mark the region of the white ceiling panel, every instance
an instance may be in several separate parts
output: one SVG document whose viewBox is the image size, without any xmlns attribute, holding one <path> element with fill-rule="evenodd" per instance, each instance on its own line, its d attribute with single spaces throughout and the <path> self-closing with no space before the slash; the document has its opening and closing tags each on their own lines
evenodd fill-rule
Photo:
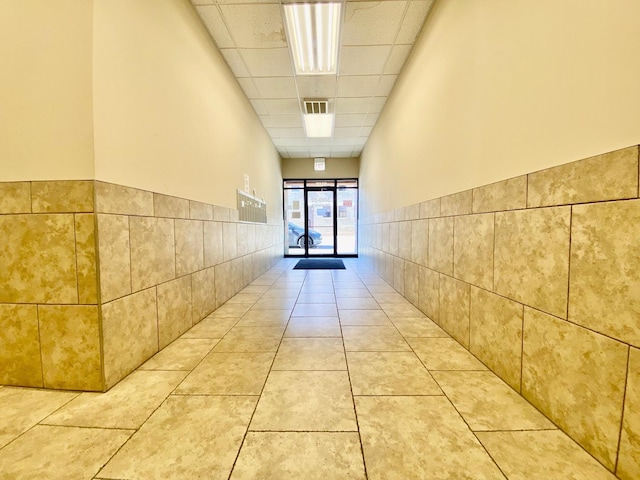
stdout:
<svg viewBox="0 0 640 480">
<path fill-rule="evenodd" d="M 339 97 L 336 102 L 336 108 L 335 113 L 339 114 L 344 113 L 367 113 L 369 110 L 371 102 L 371 98 L 349 98 Z"/>
<path fill-rule="evenodd" d="M 408 1 L 389 1 L 365 2 L 347 2 L 345 12 L 342 41 L 342 45 L 377 45 L 392 44 L 400 26 Z"/>
<path fill-rule="evenodd" d="M 345 75 L 374 75 L 378 74 L 382 71 L 391 50 L 391 46 L 346 46 L 341 48 L 340 61 L 340 74 Z"/>
<path fill-rule="evenodd" d="M 300 101 L 296 98 L 290 98 L 288 99 L 267 99 L 263 100 L 264 105 L 270 114 L 301 114 L 301 108 Z"/>
<path fill-rule="evenodd" d="M 378 76 L 340 76 L 338 80 L 338 97 L 370 97 L 374 95 L 378 84 L 379 78 Z"/>
<path fill-rule="evenodd" d="M 334 75 L 325 75 L 321 76 L 300 76 L 296 77 L 296 81 L 298 88 L 298 92 L 301 99 L 308 98 L 334 98 L 336 94 L 337 77 Z"/>
<path fill-rule="evenodd" d="M 282 5 L 285 0 L 192 0 L 200 17 L 273 141 L 277 149 L 283 157 L 307 158 L 317 156 L 359 156 L 405 62 L 430 10 L 433 0 L 346 0 L 341 38 L 338 73 L 333 75 L 295 75 L 284 29 Z M 302 100 L 306 98 L 326 98 L 329 102 L 329 111 L 336 114 L 332 138 L 307 138 L 302 119 Z"/>
<path fill-rule="evenodd" d="M 218 48 L 233 48 L 235 45 L 224 22 L 217 6 L 209 6 L 197 7 L 197 11 L 210 34 L 214 40 Z"/>
<path fill-rule="evenodd" d="M 280 5 L 276 4 L 234 4 L 220 6 L 224 19 L 238 48 L 264 48 L 287 47 Z"/>
<path fill-rule="evenodd" d="M 384 74 L 399 74 L 412 48 L 412 45 L 397 45 L 392 48 L 391 54 L 384 68 Z"/>
<path fill-rule="evenodd" d="M 294 76 L 289 77 L 254 77 L 254 81 L 257 88 L 263 98 L 288 98 L 297 97 Z"/>
<path fill-rule="evenodd" d="M 238 49 L 220 49 L 221 52 L 227 63 L 236 77 L 249 77 L 250 74 L 246 67 L 244 62 L 239 53 Z"/>
<path fill-rule="evenodd" d="M 337 114 L 335 117 L 335 127 L 358 127 L 362 125 L 366 116 L 365 114 Z"/>
<path fill-rule="evenodd" d="M 257 77 L 266 77 L 293 76 L 293 69 L 289 60 L 289 52 L 288 48 L 277 48 L 275 49 L 240 49 L 239 51 L 251 75 Z"/>
<path fill-rule="evenodd" d="M 408 7 L 406 15 L 402 24 L 397 38 L 396 39 L 396 44 L 413 44 L 424 23 L 425 19 L 431 8 L 434 0 L 412 0 Z"/>
</svg>

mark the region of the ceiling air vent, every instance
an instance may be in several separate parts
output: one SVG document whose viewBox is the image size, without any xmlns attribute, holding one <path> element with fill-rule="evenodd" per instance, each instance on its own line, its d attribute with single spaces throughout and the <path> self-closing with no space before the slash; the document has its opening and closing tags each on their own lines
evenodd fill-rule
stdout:
<svg viewBox="0 0 640 480">
<path fill-rule="evenodd" d="M 324 99 L 320 100 L 316 99 L 306 99 L 303 101 L 304 105 L 304 114 L 325 114 L 329 113 L 328 110 L 328 100 Z"/>
</svg>

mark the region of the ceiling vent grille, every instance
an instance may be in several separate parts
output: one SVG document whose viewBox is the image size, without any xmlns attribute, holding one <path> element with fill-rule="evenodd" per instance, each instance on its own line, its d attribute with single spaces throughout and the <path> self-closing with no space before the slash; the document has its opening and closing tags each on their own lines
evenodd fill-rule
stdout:
<svg viewBox="0 0 640 480">
<path fill-rule="evenodd" d="M 303 101 L 304 105 L 304 114 L 328 114 L 328 100 L 324 99 L 306 99 Z"/>
</svg>

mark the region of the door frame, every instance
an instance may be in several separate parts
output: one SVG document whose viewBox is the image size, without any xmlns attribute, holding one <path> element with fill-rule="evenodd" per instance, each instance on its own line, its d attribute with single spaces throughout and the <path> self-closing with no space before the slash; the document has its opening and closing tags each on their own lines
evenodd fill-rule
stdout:
<svg viewBox="0 0 640 480">
<path fill-rule="evenodd" d="M 355 222 L 356 232 L 358 231 L 359 209 L 359 180 L 355 178 L 321 179 L 315 177 L 310 179 L 283 179 L 283 219 L 285 227 L 288 223 L 284 190 L 287 190 L 286 186 L 287 182 L 302 182 L 302 186 L 292 187 L 289 189 L 303 189 L 303 195 L 304 203 L 303 210 L 305 213 L 304 225 L 305 233 L 309 230 L 308 191 L 333 191 L 333 197 L 332 213 L 333 217 L 333 253 L 327 254 L 315 254 L 309 255 L 309 247 L 307 241 L 303 254 L 292 254 L 288 253 L 283 256 L 287 257 L 300 258 L 324 258 L 328 257 L 337 258 L 358 258 L 358 243 L 356 240 L 355 249 L 355 253 L 349 254 L 337 254 L 338 244 L 337 245 L 338 228 L 338 213 L 337 202 L 338 190 L 342 188 L 356 189 L 356 201 Z M 338 184 L 344 181 L 356 181 L 356 187 L 339 187 Z M 332 185 L 318 186 L 308 185 L 308 182 L 332 182 Z M 285 236 L 285 243 L 289 239 Z"/>
</svg>

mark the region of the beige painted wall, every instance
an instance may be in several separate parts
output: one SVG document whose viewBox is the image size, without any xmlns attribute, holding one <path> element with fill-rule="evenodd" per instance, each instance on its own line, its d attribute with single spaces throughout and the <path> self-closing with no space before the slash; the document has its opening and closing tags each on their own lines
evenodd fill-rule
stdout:
<svg viewBox="0 0 640 480">
<path fill-rule="evenodd" d="M 280 158 L 266 132 L 188 0 L 95 0 L 94 53 L 94 96 L 96 179 L 178 196 L 229 207 L 236 206 L 236 189 L 244 187 L 244 173 L 250 176 L 250 189 L 267 202 L 270 218 L 281 218 L 281 191 Z"/>
<path fill-rule="evenodd" d="M 609 2 L 504 0 L 462 1 L 437 0 L 412 53 L 362 154 L 360 175 L 365 213 L 379 212 L 640 143 L 640 90 L 637 86 L 640 78 L 640 38 L 637 27 L 640 5 L 636 0 L 617 0 Z"/>
<path fill-rule="evenodd" d="M 336 179 L 347 178 L 358 178 L 359 174 L 359 158 L 327 158 L 325 161 L 325 171 L 314 171 L 314 159 L 299 159 L 284 158 L 282 161 L 282 177 L 286 179 L 303 179 L 326 178 Z"/>
<path fill-rule="evenodd" d="M 0 12 L 0 181 L 24 180 L 89 179 L 94 176 L 92 121 L 92 20 L 93 2 L 84 0 L 21 0 L 1 2 Z"/>
</svg>

